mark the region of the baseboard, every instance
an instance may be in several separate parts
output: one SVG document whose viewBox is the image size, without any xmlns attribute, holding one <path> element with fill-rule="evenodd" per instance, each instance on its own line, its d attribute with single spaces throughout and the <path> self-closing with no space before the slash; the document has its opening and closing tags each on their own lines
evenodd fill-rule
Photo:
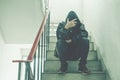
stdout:
<svg viewBox="0 0 120 80">
<path fill-rule="evenodd" d="M 96 48 L 98 59 L 99 60 L 100 60 L 102 66 L 102 70 L 106 73 L 106 77 L 105 80 L 113 80 L 111 77 L 110 73 L 108 72 L 110 72 L 109 69 L 108 70 L 104 62 L 102 55 L 101 56 L 99 48 Z"/>
</svg>

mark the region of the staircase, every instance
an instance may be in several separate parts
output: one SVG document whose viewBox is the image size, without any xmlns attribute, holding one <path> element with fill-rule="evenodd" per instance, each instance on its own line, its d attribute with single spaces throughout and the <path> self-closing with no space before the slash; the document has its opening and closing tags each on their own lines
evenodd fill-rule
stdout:
<svg viewBox="0 0 120 80">
<path fill-rule="evenodd" d="M 54 24 L 50 26 L 50 35 L 49 50 L 47 54 L 47 58 L 44 65 L 44 72 L 42 74 L 42 80 L 107 80 L 106 77 L 106 72 L 103 68 L 101 62 L 98 58 L 97 56 L 97 52 L 98 51 L 94 50 L 94 42 L 91 42 L 90 38 L 89 36 L 90 43 L 90 47 L 89 54 L 87 60 L 88 60 L 87 67 L 91 70 L 91 74 L 87 75 L 81 74 L 83 73 L 78 73 L 78 65 L 79 61 L 68 61 L 68 69 L 66 74 L 59 74 L 58 71 L 60 67 L 60 63 L 58 58 L 54 57 L 54 51 L 56 40 L 56 32 L 57 24 Z"/>
</svg>

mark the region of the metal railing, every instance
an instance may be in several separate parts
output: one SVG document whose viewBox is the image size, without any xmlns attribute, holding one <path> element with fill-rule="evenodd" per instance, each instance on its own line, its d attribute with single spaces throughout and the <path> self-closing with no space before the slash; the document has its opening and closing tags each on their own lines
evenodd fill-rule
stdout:
<svg viewBox="0 0 120 80">
<path fill-rule="evenodd" d="M 50 13 L 48 12 L 47 11 L 43 19 L 42 23 L 38 32 L 35 39 L 30 52 L 27 58 L 27 60 L 13 60 L 13 62 L 18 62 L 18 80 L 41 80 L 42 73 L 44 70 L 44 62 L 46 59 L 46 54 L 49 48 L 49 31 L 50 17 Z"/>
</svg>

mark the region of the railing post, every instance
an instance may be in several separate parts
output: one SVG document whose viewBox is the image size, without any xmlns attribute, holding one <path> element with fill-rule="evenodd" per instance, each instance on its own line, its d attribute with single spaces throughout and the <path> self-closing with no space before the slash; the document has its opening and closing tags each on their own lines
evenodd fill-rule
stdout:
<svg viewBox="0 0 120 80">
<path fill-rule="evenodd" d="M 35 80 L 36 72 L 36 58 L 37 60 L 36 55 L 35 53 L 34 59 L 34 63 L 33 68 L 34 68 L 33 72 L 34 78 Z"/>
<path fill-rule="evenodd" d="M 28 80 L 28 78 L 27 67 L 25 69 L 25 79 L 23 80 Z"/>
<path fill-rule="evenodd" d="M 28 76 L 28 80 L 34 80 L 34 76 L 33 76 L 31 67 L 30 66 L 30 62 L 26 62 L 25 65 L 26 63 L 26 67 Z"/>
<path fill-rule="evenodd" d="M 39 69 L 40 65 L 40 55 L 41 57 L 40 50 L 40 42 L 39 40 L 38 47 L 38 57 L 37 58 L 38 62 L 37 66 L 38 64 L 37 69 L 37 80 L 39 80 L 39 79 L 40 67 Z"/>
<path fill-rule="evenodd" d="M 18 65 L 18 80 L 21 80 L 21 62 L 19 62 Z"/>
</svg>

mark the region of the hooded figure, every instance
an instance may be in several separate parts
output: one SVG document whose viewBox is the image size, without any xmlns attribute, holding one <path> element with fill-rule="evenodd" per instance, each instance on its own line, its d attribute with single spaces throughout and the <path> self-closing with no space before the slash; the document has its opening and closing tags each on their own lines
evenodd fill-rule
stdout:
<svg viewBox="0 0 120 80">
<path fill-rule="evenodd" d="M 89 40 L 87 39 L 88 35 L 88 32 L 86 31 L 83 23 L 81 23 L 77 15 L 74 11 L 70 11 L 67 16 L 65 20 L 65 22 L 63 22 L 59 23 L 58 27 L 57 28 L 56 34 L 57 38 L 57 41 L 55 49 L 55 56 L 58 57 L 61 63 L 60 72 L 66 72 L 67 70 L 68 65 L 67 62 L 69 60 L 76 60 L 80 59 L 79 65 L 79 69 L 78 70 L 83 72 L 88 73 L 89 71 L 86 66 L 88 53 L 89 49 Z"/>
</svg>

